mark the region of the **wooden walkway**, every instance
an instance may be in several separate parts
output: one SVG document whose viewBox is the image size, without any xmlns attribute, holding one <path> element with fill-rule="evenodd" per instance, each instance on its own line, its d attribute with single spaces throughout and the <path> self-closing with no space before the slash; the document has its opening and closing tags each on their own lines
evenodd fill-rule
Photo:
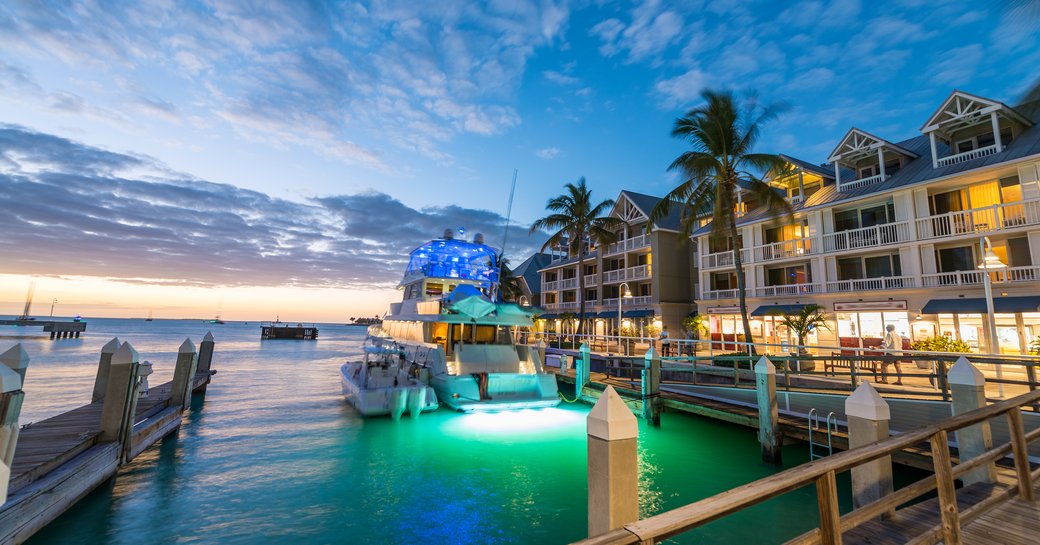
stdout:
<svg viewBox="0 0 1040 545">
<path fill-rule="evenodd" d="M 97 444 L 101 428 L 101 417 L 104 401 L 102 400 L 32 424 L 20 432 L 11 469 L 11 478 L 8 490 L 9 497 L 14 498 L 22 488 L 59 467 Z M 136 411 L 135 425 L 139 425 L 166 409 L 170 396 L 172 381 L 149 389 L 148 396 L 139 398 Z M 201 373 L 196 375 L 193 387 L 193 391 L 208 383 L 212 373 Z"/>
</svg>

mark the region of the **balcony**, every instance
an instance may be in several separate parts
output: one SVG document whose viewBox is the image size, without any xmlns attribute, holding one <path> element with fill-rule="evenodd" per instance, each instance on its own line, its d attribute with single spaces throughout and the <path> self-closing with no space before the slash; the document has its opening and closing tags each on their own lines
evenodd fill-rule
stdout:
<svg viewBox="0 0 1040 545">
<path fill-rule="evenodd" d="M 981 285 L 984 279 L 982 270 L 970 270 L 968 271 L 959 271 L 923 274 L 922 281 L 924 287 L 948 287 Z M 1040 281 L 1040 266 L 1026 266 L 1022 267 L 1011 267 L 990 272 L 992 282 L 996 284 L 1010 284 Z"/>
<path fill-rule="evenodd" d="M 820 293 L 824 291 L 822 284 L 814 283 L 806 283 L 802 284 L 794 284 L 770 286 L 759 287 L 754 290 L 755 296 L 760 297 L 793 296 Z"/>
<path fill-rule="evenodd" d="M 644 234 L 637 236 L 628 238 L 608 245 L 604 255 L 613 255 L 621 253 L 645 248 L 651 245 L 651 234 Z"/>
<path fill-rule="evenodd" d="M 632 297 L 626 297 L 622 299 L 622 306 L 625 307 L 640 305 L 648 305 L 652 304 L 652 296 L 634 296 Z M 607 298 L 602 300 L 602 307 L 606 307 L 606 309 L 615 308 L 616 310 L 618 303 L 618 298 Z"/>
<path fill-rule="evenodd" d="M 578 309 L 578 302 L 574 301 L 568 302 L 548 303 L 542 306 L 547 310 L 553 310 L 557 311 Z"/>
<path fill-rule="evenodd" d="M 897 276 L 893 277 L 886 277 L 832 281 L 826 283 L 826 292 L 833 293 L 878 290 L 905 289 L 917 287 L 917 282 L 915 277 L 907 276 Z"/>
<path fill-rule="evenodd" d="M 650 278 L 652 273 L 650 265 L 638 265 L 640 266 L 631 267 L 624 269 L 618 269 L 604 272 L 604 283 L 616 283 L 628 280 L 637 280 Z"/>
<path fill-rule="evenodd" d="M 880 174 L 845 182 L 844 180 L 839 186 L 838 191 L 843 191 L 869 185 L 882 181 L 887 177 Z"/>
<path fill-rule="evenodd" d="M 723 290 L 706 290 L 701 293 L 701 299 L 706 300 L 714 300 L 734 298 L 738 297 L 738 290 L 734 289 L 727 289 Z"/>
<path fill-rule="evenodd" d="M 992 145 L 937 159 L 938 166 L 946 166 L 995 154 L 998 151 L 996 143 Z"/>
<path fill-rule="evenodd" d="M 916 220 L 919 240 L 925 239 L 984 233 L 1040 224 L 1040 199 L 993 205 L 988 207 L 948 213 L 926 217 Z"/>
<path fill-rule="evenodd" d="M 819 253 L 819 246 L 815 240 L 811 238 L 801 238 L 787 241 L 778 242 L 754 247 L 754 255 L 756 261 L 769 261 L 787 258 L 798 257 L 815 253 Z"/>
<path fill-rule="evenodd" d="M 701 269 L 710 269 L 724 267 L 731 267 L 734 265 L 733 258 L 733 253 L 730 249 L 726 251 L 703 255 L 701 258 Z M 746 264 L 750 262 L 750 251 L 746 248 L 741 250 L 741 255 L 742 263 Z"/>
<path fill-rule="evenodd" d="M 586 276 L 585 274 L 584 283 L 586 287 L 593 287 L 598 285 L 598 276 L 595 274 L 591 274 Z"/>
<path fill-rule="evenodd" d="M 910 225 L 909 221 L 903 221 L 827 234 L 823 235 L 823 252 L 832 252 L 880 246 L 896 243 L 906 242 L 910 240 Z"/>
</svg>

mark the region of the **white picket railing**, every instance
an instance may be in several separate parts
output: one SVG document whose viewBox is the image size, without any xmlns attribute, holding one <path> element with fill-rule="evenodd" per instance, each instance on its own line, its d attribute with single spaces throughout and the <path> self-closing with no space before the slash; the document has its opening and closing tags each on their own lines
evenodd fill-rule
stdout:
<svg viewBox="0 0 1040 545">
<path fill-rule="evenodd" d="M 730 249 L 726 251 L 703 255 L 701 261 L 701 268 L 708 269 L 723 267 L 729 267 L 734 266 L 733 253 Z M 751 253 L 749 249 L 745 248 L 741 250 L 742 263 L 746 264 L 751 262 Z"/>
<path fill-rule="evenodd" d="M 585 275 L 584 282 L 586 287 L 594 287 L 598 285 L 598 276 L 595 274 L 591 274 L 589 275 Z"/>
<path fill-rule="evenodd" d="M 628 238 L 608 245 L 606 249 L 605 255 L 611 255 L 644 248 L 650 246 L 651 242 L 651 235 L 647 234 L 637 236 Z"/>
<path fill-rule="evenodd" d="M 701 298 L 705 300 L 713 300 L 733 298 L 737 297 L 738 290 L 734 289 L 727 289 L 723 290 L 704 290 L 701 294 Z"/>
<path fill-rule="evenodd" d="M 993 205 L 988 207 L 948 213 L 917 219 L 918 239 L 927 239 L 968 234 L 983 233 L 1015 228 L 1023 226 L 1040 224 L 1040 199 Z"/>
<path fill-rule="evenodd" d="M 818 293 L 823 292 L 823 285 L 816 283 L 804 283 L 802 284 L 794 284 L 758 287 L 754 290 L 755 295 L 759 297 L 789 296 Z"/>
<path fill-rule="evenodd" d="M 904 289 L 916 287 L 916 278 L 911 276 L 895 276 L 893 277 L 886 277 L 830 281 L 826 283 L 826 291 L 832 293 L 839 292 L 860 291 L 890 289 Z"/>
<path fill-rule="evenodd" d="M 873 184 L 884 180 L 887 177 L 879 174 L 873 176 L 847 181 L 843 181 L 839 184 L 838 191 L 842 191 Z"/>
<path fill-rule="evenodd" d="M 984 281 L 984 272 L 980 270 L 968 270 L 937 273 L 922 274 L 922 283 L 924 287 L 942 287 L 972 285 L 981 285 Z M 1004 269 L 994 270 L 989 273 L 992 282 L 997 284 L 1031 282 L 1040 281 L 1040 266 L 1025 266 L 1021 267 L 1011 267 Z"/>
<path fill-rule="evenodd" d="M 945 166 L 995 154 L 998 150 L 996 144 L 992 144 L 992 145 L 949 156 L 938 158 L 937 162 L 939 166 Z"/>
<path fill-rule="evenodd" d="M 823 252 L 832 252 L 886 245 L 896 243 L 906 242 L 910 240 L 910 224 L 907 220 L 862 228 L 847 230 L 823 235 Z"/>
<path fill-rule="evenodd" d="M 754 253 L 756 261 L 769 261 L 819 253 L 819 246 L 818 241 L 812 238 L 801 238 L 791 240 L 773 243 L 754 247 Z"/>
</svg>

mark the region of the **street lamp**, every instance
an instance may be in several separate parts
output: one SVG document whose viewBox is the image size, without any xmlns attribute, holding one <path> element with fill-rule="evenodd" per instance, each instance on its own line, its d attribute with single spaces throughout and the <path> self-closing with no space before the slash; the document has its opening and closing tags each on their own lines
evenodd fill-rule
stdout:
<svg viewBox="0 0 1040 545">
<path fill-rule="evenodd" d="M 999 353 L 999 343 L 997 337 L 995 321 L 995 314 L 990 275 L 990 271 L 1004 269 L 1007 265 L 1003 263 L 993 250 L 992 244 L 988 237 L 984 236 L 980 238 L 981 261 L 978 268 L 984 271 L 983 276 L 988 317 L 988 333 L 991 352 L 995 354 Z M 997 364 L 997 379 L 1002 381 L 1002 367 Z M 998 392 L 1000 397 L 1004 397 L 1002 382 L 998 382 Z"/>
<path fill-rule="evenodd" d="M 622 298 L 632 298 L 629 288 L 628 283 L 623 283 L 619 286 L 618 309 L 618 332 L 619 344 L 622 343 L 621 337 L 622 317 Z M 627 355 L 627 351 L 623 347 L 622 351 Z"/>
<path fill-rule="evenodd" d="M 529 306 L 529 302 L 527 297 L 523 295 L 522 294 L 519 298 L 519 302 L 520 306 Z"/>
</svg>

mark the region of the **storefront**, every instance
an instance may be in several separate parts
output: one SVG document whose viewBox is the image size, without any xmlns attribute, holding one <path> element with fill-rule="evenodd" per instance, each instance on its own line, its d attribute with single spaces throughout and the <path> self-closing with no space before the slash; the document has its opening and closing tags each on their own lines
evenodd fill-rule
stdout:
<svg viewBox="0 0 1040 545">
<path fill-rule="evenodd" d="M 993 298 L 996 332 L 1000 354 L 1029 354 L 1031 345 L 1040 333 L 1040 296 L 1020 296 L 1018 297 L 997 297 Z M 988 312 L 985 299 L 980 298 L 930 300 L 924 307 L 922 314 L 933 315 L 938 329 L 937 334 L 947 336 L 967 343 L 974 350 L 979 351 L 987 349 Z"/>
<path fill-rule="evenodd" d="M 913 340 L 934 335 L 934 324 L 929 322 L 917 323 L 912 328 L 906 300 L 898 301 L 856 302 L 835 302 L 834 308 L 839 346 L 846 348 L 866 348 L 881 347 L 888 325 L 894 325 L 896 331 L 904 340 L 902 349 L 909 349 L 909 345 Z"/>
</svg>

